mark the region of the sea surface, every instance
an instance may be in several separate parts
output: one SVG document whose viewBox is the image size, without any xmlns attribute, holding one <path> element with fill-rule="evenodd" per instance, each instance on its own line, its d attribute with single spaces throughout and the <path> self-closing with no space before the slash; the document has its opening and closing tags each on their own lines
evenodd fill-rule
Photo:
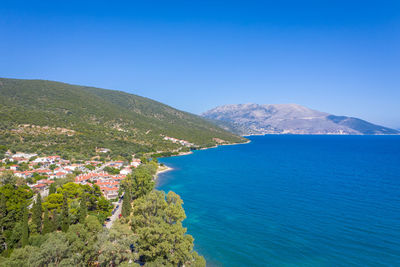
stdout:
<svg viewBox="0 0 400 267">
<path fill-rule="evenodd" d="M 400 136 L 317 136 L 269 135 L 250 137 L 251 143 L 204 150 L 185 156 L 166 158 L 159 160 L 175 170 L 160 175 L 158 188 L 166 191 L 173 190 L 183 198 L 187 218 L 183 223 L 195 240 L 195 249 L 206 258 L 208 266 L 400 266 Z"/>
</svg>

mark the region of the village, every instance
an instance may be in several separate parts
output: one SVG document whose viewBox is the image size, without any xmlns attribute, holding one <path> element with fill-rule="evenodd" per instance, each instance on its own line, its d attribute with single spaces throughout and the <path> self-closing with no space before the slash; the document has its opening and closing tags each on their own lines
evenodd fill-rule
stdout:
<svg viewBox="0 0 400 267">
<path fill-rule="evenodd" d="M 196 145 L 185 140 L 183 140 L 167 136 L 164 136 L 164 140 L 170 141 L 174 143 L 179 144 L 183 146 L 190 147 L 196 147 Z"/>
<path fill-rule="evenodd" d="M 57 179 L 69 177 L 74 177 L 74 183 L 87 185 L 91 186 L 98 185 L 105 198 L 109 200 L 113 200 L 117 198 L 119 194 L 120 182 L 137 167 L 141 164 L 141 160 L 132 157 L 132 161 L 128 162 L 124 161 L 108 161 L 104 162 L 95 160 L 91 160 L 73 163 L 69 160 L 63 159 L 59 156 L 55 155 L 40 157 L 34 153 L 24 153 L 18 152 L 16 153 L 6 152 L 3 159 L 1 160 L 0 173 L 8 171 L 13 173 L 17 177 L 25 179 L 29 187 L 36 192 L 40 193 L 44 197 L 48 195 L 50 185 Z"/>
</svg>

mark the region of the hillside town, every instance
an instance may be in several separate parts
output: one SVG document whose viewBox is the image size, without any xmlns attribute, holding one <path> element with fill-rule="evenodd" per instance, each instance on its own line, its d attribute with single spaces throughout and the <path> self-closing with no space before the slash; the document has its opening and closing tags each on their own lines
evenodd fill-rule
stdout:
<svg viewBox="0 0 400 267">
<path fill-rule="evenodd" d="M 18 152 L 14 154 L 8 151 L 5 156 L 1 161 L 0 173 L 7 171 L 11 171 L 16 176 L 25 179 L 29 187 L 43 196 L 43 197 L 48 195 L 49 186 L 57 179 L 69 177 L 74 177 L 74 183 L 92 186 L 98 185 L 105 198 L 109 200 L 116 199 L 119 193 L 120 183 L 128 174 L 132 173 L 132 169 L 136 168 L 141 164 L 141 160 L 133 157 L 131 162 L 117 161 L 107 161 L 105 162 L 93 160 L 72 163 L 70 160 L 63 159 L 59 156 L 55 155 L 40 157 L 34 153 L 24 153 Z"/>
</svg>

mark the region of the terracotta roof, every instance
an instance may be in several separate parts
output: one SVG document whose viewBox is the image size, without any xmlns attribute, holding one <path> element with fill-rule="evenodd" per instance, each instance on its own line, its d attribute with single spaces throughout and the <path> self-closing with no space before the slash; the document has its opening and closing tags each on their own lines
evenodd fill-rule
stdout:
<svg viewBox="0 0 400 267">
<path fill-rule="evenodd" d="M 111 187 L 113 188 L 105 187 L 100 187 L 101 190 L 108 191 L 115 191 L 120 190 L 116 187 Z"/>
<path fill-rule="evenodd" d="M 38 183 L 51 184 L 55 182 L 50 180 L 44 179 L 40 180 L 39 179 Z"/>
<path fill-rule="evenodd" d="M 38 170 L 33 170 L 34 172 L 41 173 L 46 173 L 53 172 L 51 170 L 43 169 L 36 169 Z"/>
</svg>

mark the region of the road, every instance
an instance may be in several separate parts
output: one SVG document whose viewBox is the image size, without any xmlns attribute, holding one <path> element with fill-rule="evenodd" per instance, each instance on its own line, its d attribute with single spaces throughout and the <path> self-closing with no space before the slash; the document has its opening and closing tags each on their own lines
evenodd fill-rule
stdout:
<svg viewBox="0 0 400 267">
<path fill-rule="evenodd" d="M 111 217 L 109 217 L 110 219 L 111 220 L 105 223 L 106 228 L 110 229 L 111 228 L 113 223 L 114 223 L 114 221 L 118 219 L 120 214 L 121 214 L 123 199 L 122 201 L 122 198 L 120 202 L 113 202 L 118 205 L 120 206 L 118 208 Z"/>
</svg>

